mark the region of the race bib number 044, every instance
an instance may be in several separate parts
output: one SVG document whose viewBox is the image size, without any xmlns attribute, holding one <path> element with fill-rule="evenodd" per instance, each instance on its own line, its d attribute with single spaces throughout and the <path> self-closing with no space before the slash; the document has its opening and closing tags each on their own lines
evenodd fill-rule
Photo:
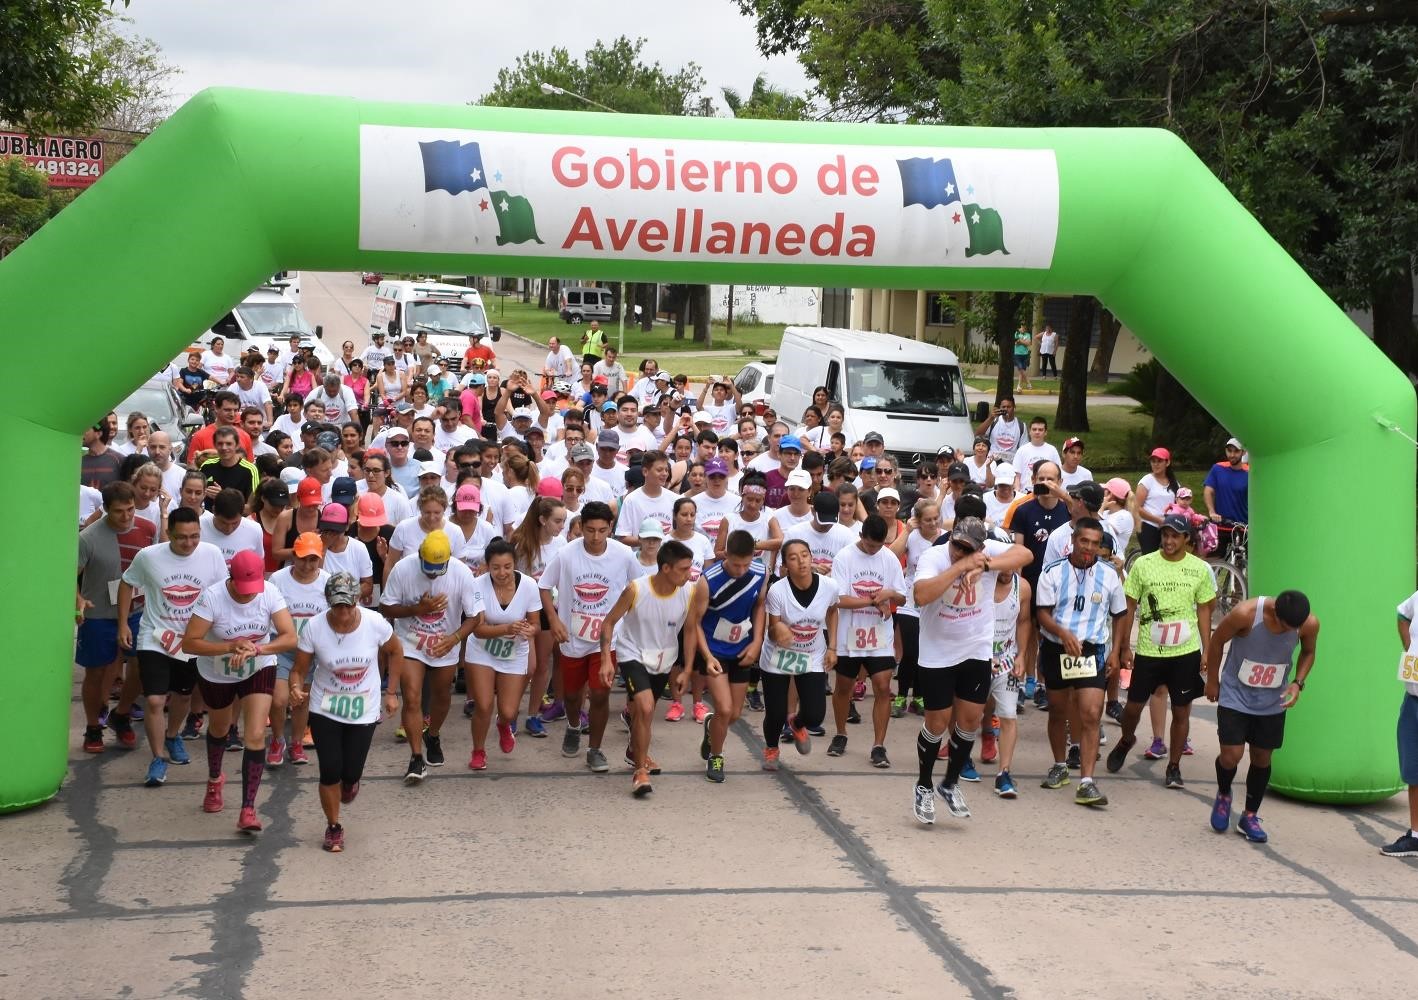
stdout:
<svg viewBox="0 0 1418 1000">
<path fill-rule="evenodd" d="M 1098 673 L 1096 657 L 1092 655 L 1082 656 L 1071 656 L 1063 653 L 1060 657 L 1060 675 L 1062 679 L 1067 680 L 1084 679 L 1096 677 Z"/>
</svg>

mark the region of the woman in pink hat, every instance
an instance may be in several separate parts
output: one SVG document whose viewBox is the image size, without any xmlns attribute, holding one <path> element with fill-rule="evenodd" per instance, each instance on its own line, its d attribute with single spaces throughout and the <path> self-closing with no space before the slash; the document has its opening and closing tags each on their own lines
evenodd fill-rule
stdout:
<svg viewBox="0 0 1418 1000">
<path fill-rule="evenodd" d="M 1169 450 L 1159 446 L 1150 453 L 1150 472 L 1139 481 L 1136 491 L 1137 508 L 1140 521 L 1139 545 L 1144 555 L 1160 548 L 1162 519 L 1168 507 L 1174 502 L 1180 486 L 1171 468 L 1171 456 Z"/>
</svg>

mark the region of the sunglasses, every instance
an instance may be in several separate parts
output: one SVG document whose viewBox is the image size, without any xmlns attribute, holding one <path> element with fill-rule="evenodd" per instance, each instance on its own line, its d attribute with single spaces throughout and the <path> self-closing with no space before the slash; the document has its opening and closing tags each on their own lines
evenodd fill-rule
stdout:
<svg viewBox="0 0 1418 1000">
<path fill-rule="evenodd" d="M 479 464 L 475 463 L 458 463 L 457 467 L 460 471 L 475 470 L 479 468 Z"/>
<path fill-rule="evenodd" d="M 408 447 L 410 442 L 406 441 L 390 441 L 386 443 L 391 447 Z"/>
</svg>

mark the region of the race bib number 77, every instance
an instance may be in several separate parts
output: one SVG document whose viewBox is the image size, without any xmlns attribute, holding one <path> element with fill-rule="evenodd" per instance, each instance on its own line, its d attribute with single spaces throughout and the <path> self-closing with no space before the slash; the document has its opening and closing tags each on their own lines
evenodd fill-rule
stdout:
<svg viewBox="0 0 1418 1000">
<path fill-rule="evenodd" d="M 1161 648 L 1177 647 L 1184 644 L 1191 638 L 1191 630 L 1188 622 L 1179 620 L 1167 622 L 1154 622 L 1150 628 L 1150 636 L 1154 644 Z"/>
</svg>

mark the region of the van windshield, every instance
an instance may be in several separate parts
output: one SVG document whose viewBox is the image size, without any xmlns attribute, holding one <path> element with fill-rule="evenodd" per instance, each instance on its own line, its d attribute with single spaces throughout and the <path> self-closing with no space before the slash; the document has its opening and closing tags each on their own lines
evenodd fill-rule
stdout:
<svg viewBox="0 0 1418 1000">
<path fill-rule="evenodd" d="M 942 416 L 964 416 L 968 412 L 963 382 L 957 367 L 903 362 L 889 362 L 849 358 L 846 363 L 846 393 L 848 406 L 859 409 Z"/>
<path fill-rule="evenodd" d="M 421 329 L 432 334 L 455 334 L 468 335 L 475 332 L 486 334 L 488 330 L 485 314 L 481 306 L 470 302 L 452 300 L 432 301 L 425 300 L 411 302 L 407 309 L 406 328 L 414 332 Z"/>
<path fill-rule="evenodd" d="M 237 306 L 236 310 L 247 330 L 254 336 L 287 336 L 292 333 L 311 334 L 312 330 L 295 304 L 287 302 L 271 302 L 267 303 L 248 303 Z"/>
</svg>

